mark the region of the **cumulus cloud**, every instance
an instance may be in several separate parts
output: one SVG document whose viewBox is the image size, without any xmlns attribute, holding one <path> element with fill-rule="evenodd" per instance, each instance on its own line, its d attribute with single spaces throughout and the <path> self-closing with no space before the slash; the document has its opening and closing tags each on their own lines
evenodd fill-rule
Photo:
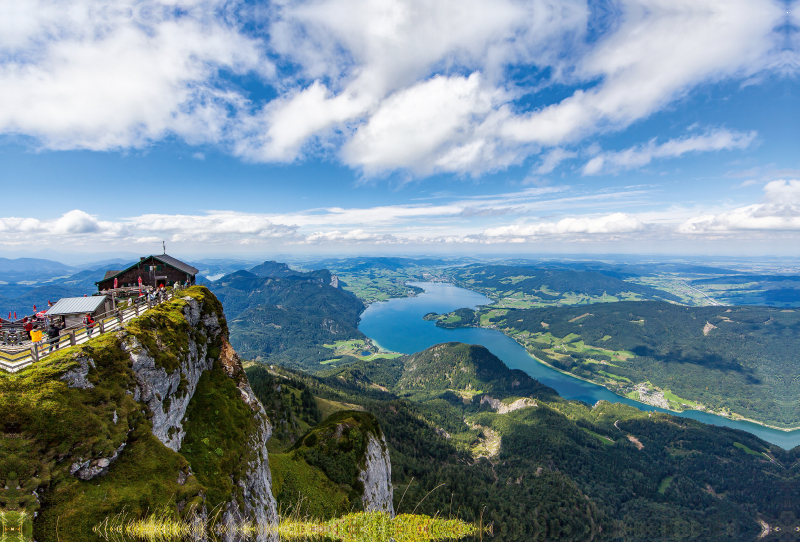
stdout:
<svg viewBox="0 0 800 542">
<path fill-rule="evenodd" d="M 677 228 L 680 233 L 691 234 L 724 233 L 751 231 L 800 231 L 800 180 L 778 180 L 767 183 L 764 188 L 765 193 L 762 203 L 753 204 L 714 215 L 705 215 L 693 217 L 686 221 Z"/>
<path fill-rule="evenodd" d="M 244 214 L 233 212 L 213 212 L 202 215 L 175 215 L 151 214 L 111 221 L 103 221 L 80 210 L 73 210 L 54 220 L 41 220 L 33 218 L 0 218 L 0 244 L 42 243 L 49 244 L 124 243 L 149 243 L 166 239 L 176 242 L 202 242 L 206 243 L 239 242 L 246 239 L 252 242 L 263 242 L 292 240 L 298 238 L 296 226 L 273 223 L 263 215 Z"/>
<path fill-rule="evenodd" d="M 555 222 L 542 222 L 535 224 L 516 224 L 487 229 L 482 233 L 482 237 L 491 240 L 523 240 L 545 236 L 561 236 L 579 234 L 620 234 L 636 232 L 643 230 L 645 226 L 636 218 L 623 213 L 613 213 L 605 216 L 595 217 L 582 217 L 578 218 L 568 217 Z"/>
<path fill-rule="evenodd" d="M 520 153 L 503 148 L 503 144 L 495 135 L 500 117 L 495 114 L 497 104 L 504 101 L 502 94 L 495 89 L 482 87 L 479 74 L 474 73 L 468 77 L 436 77 L 397 93 L 383 101 L 365 124 L 357 128 L 351 140 L 344 146 L 343 157 L 348 164 L 360 166 L 369 174 L 406 167 L 422 175 L 436 171 L 459 172 L 474 172 L 506 166 L 520 159 Z"/>
<path fill-rule="evenodd" d="M 738 149 L 746 148 L 756 139 L 756 132 L 741 133 L 724 129 L 716 129 L 701 135 L 672 139 L 657 145 L 657 138 L 653 138 L 646 145 L 639 145 L 617 152 L 608 152 L 599 154 L 588 161 L 582 169 L 583 175 L 595 175 L 642 167 L 651 163 L 653 159 L 662 158 L 676 158 L 688 153 Z"/>
<path fill-rule="evenodd" d="M 33 136 L 46 148 L 101 150 L 138 147 L 175 133 L 191 143 L 219 142 L 226 131 L 231 108 L 242 108 L 246 102 L 240 94 L 218 83 L 220 68 L 235 73 L 253 72 L 267 74 L 271 70 L 257 41 L 242 34 L 226 17 L 228 3 L 223 0 L 180 0 L 173 2 L 126 0 L 111 2 L 100 0 L 34 0 L 23 2 L 5 2 L 0 5 L 0 132 Z"/>
<path fill-rule="evenodd" d="M 566 150 L 562 148 L 556 147 L 547 152 L 542 155 L 540 163 L 533 171 L 534 174 L 539 175 L 545 175 L 552 172 L 556 167 L 566 160 L 577 157 L 576 152 Z"/>
<path fill-rule="evenodd" d="M 510 139 L 547 145 L 557 145 L 576 141 L 590 133 L 623 128 L 653 113 L 672 101 L 683 96 L 697 85 L 732 78 L 743 78 L 767 68 L 784 48 L 782 34 L 774 30 L 787 17 L 781 2 L 721 1 L 714 0 L 627 0 L 618 4 L 620 13 L 613 32 L 603 36 L 574 63 L 574 70 L 564 70 L 564 82 L 595 81 L 599 83 L 588 90 L 578 89 L 568 98 L 508 121 L 503 127 L 503 134 Z"/>
<path fill-rule="evenodd" d="M 279 240 L 289 240 L 297 238 L 297 226 L 293 225 L 276 224 L 264 215 L 232 212 L 210 212 L 203 215 L 177 215 L 151 214 L 130 218 L 125 221 L 129 228 L 143 232 L 158 232 L 169 237 L 172 242 L 225 242 L 233 240 L 247 240 L 251 243 L 259 241 L 264 242 Z"/>
<path fill-rule="evenodd" d="M 72 210 L 55 219 L 49 220 L 41 220 L 34 218 L 0 217 L 0 243 L 11 244 L 27 244 L 34 243 L 38 240 L 50 241 L 60 239 L 67 240 L 71 243 L 81 243 L 86 236 L 117 236 L 125 228 L 120 224 L 107 221 L 100 221 L 95 217 L 80 210 Z"/>
<path fill-rule="evenodd" d="M 591 10 L 586 0 L 284 0 L 266 6 L 248 7 L 234 0 L 35 0 L 0 3 L 0 133 L 30 136 L 44 148 L 108 150 L 141 147 L 173 135 L 193 144 L 216 144 L 247 160 L 288 163 L 322 151 L 369 175 L 400 169 L 423 175 L 441 171 L 477 174 L 507 167 L 545 149 L 535 174 L 548 174 L 574 151 L 563 150 L 591 134 L 621 129 L 662 109 L 703 83 L 750 77 L 768 70 L 789 74 L 797 63 L 796 47 L 785 43 L 783 3 L 773 0 L 622 0 L 610 10 Z M 255 100 L 237 81 L 242 74 L 254 74 L 271 99 Z M 540 91 L 552 83 L 578 88 L 570 96 L 551 104 Z M 518 70 L 552 74 L 543 80 L 513 79 Z M 521 113 L 514 105 L 523 94 L 534 108 Z M 645 145 L 630 158 L 644 161 L 649 151 Z M 609 155 L 603 165 L 625 157 Z"/>
</svg>

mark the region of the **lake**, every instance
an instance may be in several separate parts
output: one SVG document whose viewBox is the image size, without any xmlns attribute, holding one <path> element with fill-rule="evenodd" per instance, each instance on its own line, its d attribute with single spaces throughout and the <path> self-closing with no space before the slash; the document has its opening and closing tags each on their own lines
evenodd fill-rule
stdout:
<svg viewBox="0 0 800 542">
<path fill-rule="evenodd" d="M 600 400 L 628 404 L 645 411 L 670 412 L 616 395 L 605 388 L 564 374 L 538 362 L 518 343 L 497 330 L 477 328 L 448 329 L 437 327 L 433 321 L 426 321 L 421 318 L 432 311 L 441 314 L 460 308 L 475 308 L 480 305 L 490 304 L 491 300 L 481 294 L 445 283 L 409 283 L 424 289 L 424 293 L 415 297 L 395 299 L 370 305 L 362 315 L 359 329 L 381 347 L 387 350 L 409 354 L 423 350 L 433 345 L 445 342 L 458 342 L 482 345 L 506 363 L 510 368 L 523 370 L 534 378 L 558 391 L 561 396 L 567 399 L 575 399 L 594 404 Z M 800 444 L 800 430 L 788 432 L 770 428 L 749 422 L 732 420 L 712 414 L 691 410 L 680 413 L 669 412 L 674 415 L 693 419 L 706 423 L 744 430 L 785 449 L 790 449 Z"/>
</svg>

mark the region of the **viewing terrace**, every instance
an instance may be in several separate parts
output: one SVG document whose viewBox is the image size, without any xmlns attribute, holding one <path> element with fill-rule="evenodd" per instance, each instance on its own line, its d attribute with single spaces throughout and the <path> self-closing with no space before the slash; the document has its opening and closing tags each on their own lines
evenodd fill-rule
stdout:
<svg viewBox="0 0 800 542">
<path fill-rule="evenodd" d="M 51 352 L 55 352 L 59 349 L 84 343 L 103 334 L 116 331 L 124 327 L 126 323 L 158 305 L 174 298 L 184 288 L 176 284 L 175 287 L 163 289 L 161 295 L 142 295 L 138 297 L 130 297 L 127 301 L 116 304 L 116 308 L 97 315 L 90 334 L 86 324 L 82 323 L 69 325 L 61 330 L 58 338 L 51 347 L 47 333 L 40 329 L 34 336 L 35 341 L 29 340 L 21 323 L 17 322 L 3 325 L 0 336 L 0 370 L 12 373 L 18 372 L 26 367 L 47 357 Z M 114 296 L 138 295 L 138 288 L 118 288 L 104 293 Z"/>
</svg>

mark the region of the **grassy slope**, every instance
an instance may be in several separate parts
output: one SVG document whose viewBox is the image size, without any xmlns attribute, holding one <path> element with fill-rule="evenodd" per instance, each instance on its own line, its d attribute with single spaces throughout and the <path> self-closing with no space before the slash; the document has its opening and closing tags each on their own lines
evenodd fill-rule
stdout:
<svg viewBox="0 0 800 542">
<path fill-rule="evenodd" d="M 800 384 L 789 376 L 797 371 L 796 352 L 800 344 L 800 313 L 762 307 L 685 307 L 659 302 L 622 302 L 584 307 L 513 310 L 504 315 L 488 318 L 486 323 L 504 330 L 522 342 L 540 359 L 585 378 L 607 382 L 603 376 L 627 382 L 648 382 L 671 393 L 676 401 L 683 397 L 690 406 L 695 402 L 716 408 L 724 408 L 742 416 L 782 427 L 795 426 L 800 416 Z M 630 360 L 613 352 L 636 354 Z M 704 329 L 707 323 L 717 326 L 705 334 Z M 588 311 L 592 314 L 575 320 Z"/>
<path fill-rule="evenodd" d="M 318 362 L 333 357 L 331 350 L 322 346 L 340 340 L 365 338 L 357 329 L 359 316 L 364 309 L 363 303 L 351 293 L 332 287 L 317 277 L 259 277 L 247 272 L 241 271 L 222 278 L 211 286 L 223 305 L 231 326 L 231 342 L 241 355 L 251 359 L 276 361 L 301 368 L 312 369 L 318 367 Z"/>
<path fill-rule="evenodd" d="M 33 498 L 18 504 L 30 511 L 39 512 L 34 527 L 35 538 L 41 542 L 57 540 L 56 527 L 61 540 L 93 540 L 92 526 L 107 516 L 124 511 L 131 516 L 140 516 L 164 507 L 173 515 L 188 511 L 190 505 L 204 500 L 210 507 L 230 497 L 229 476 L 235 476 L 247 454 L 245 438 L 253 413 L 245 408 L 233 383 L 217 366 L 203 377 L 198 392 L 190 403 L 187 443 L 206 439 L 225 449 L 216 461 L 202 461 L 198 453 L 184 455 L 170 451 L 153 437 L 144 406 L 134 401 L 130 392 L 135 384 L 128 356 L 120 347 L 117 337 L 109 334 L 79 346 L 64 350 L 18 374 L 0 377 L 0 417 L 4 424 L 4 433 L 15 437 L 0 439 L 0 477 L 6 481 L 16 478 L 27 492 L 38 486 L 41 504 L 38 508 Z M 156 343 L 161 353 L 157 360 L 167 367 L 175 363 L 169 354 L 185 347 L 185 336 L 181 338 L 183 301 L 178 300 L 159 307 L 127 326 L 143 344 Z M 124 441 L 126 446 L 107 474 L 88 481 L 79 480 L 68 472 L 76 458 L 108 457 Z M 88 376 L 95 388 L 85 390 L 70 388 L 58 378 L 65 372 L 78 365 L 78 357 L 89 356 L 95 363 Z M 204 302 L 205 309 L 222 315 L 220 306 L 204 287 L 196 287 L 184 293 Z M 196 476 L 190 476 L 184 485 L 177 484 L 178 472 L 188 472 L 190 465 Z M 219 345 L 210 344 L 209 352 L 219 354 Z M 118 417 L 117 424 L 113 422 L 114 411 Z"/>
<path fill-rule="evenodd" d="M 448 398 L 454 385 L 475 384 L 475 380 L 451 381 L 449 377 L 432 375 L 422 384 L 426 392 L 407 395 L 411 401 L 397 398 L 408 391 L 394 384 L 407 378 L 397 364 L 403 360 L 372 367 L 367 361 L 354 364 L 319 379 L 294 373 L 320 397 L 361 404 L 378 418 L 390 444 L 396 500 L 409 487 L 401 512 L 412 502 L 411 509 L 431 490 L 444 483 L 421 504 L 417 512 L 431 513 L 449 509 L 450 503 L 467 519 L 476 517 L 485 504 L 487 519 L 497 521 L 502 540 L 531 540 L 543 537 L 583 538 L 593 523 L 602 525 L 606 534 L 613 533 L 634 540 L 652 540 L 654 536 L 718 541 L 757 534 L 756 515 L 775 519 L 782 511 L 795 509 L 790 496 L 797 494 L 796 480 L 782 467 L 742 450 L 768 451 L 784 465 L 791 465 L 798 455 L 775 448 L 749 434 L 664 415 L 649 415 L 631 407 L 602 403 L 595 408 L 537 393 L 538 406 L 500 415 L 474 401 L 468 404 Z M 417 354 L 417 362 L 427 355 L 442 367 L 466 363 L 467 346 L 455 344 Z M 503 445 L 497 458 L 474 460 L 469 451 L 486 437 L 478 426 L 500 433 Z M 492 366 L 503 383 L 503 365 L 476 361 L 475 374 L 482 364 Z M 370 375 L 395 391 L 391 393 L 375 391 Z M 640 450 L 629 437 L 644 445 Z M 669 486 L 661 482 L 672 476 Z M 707 487 L 725 498 L 715 497 Z"/>
<path fill-rule="evenodd" d="M 485 294 L 495 300 L 505 300 L 506 304 L 522 304 L 519 306 L 567 305 L 614 301 L 625 299 L 661 299 L 677 301 L 677 297 L 672 294 L 646 286 L 629 282 L 593 271 L 580 271 L 565 269 L 518 267 L 501 265 L 475 265 L 452 270 L 449 274 L 456 284 Z"/>
</svg>

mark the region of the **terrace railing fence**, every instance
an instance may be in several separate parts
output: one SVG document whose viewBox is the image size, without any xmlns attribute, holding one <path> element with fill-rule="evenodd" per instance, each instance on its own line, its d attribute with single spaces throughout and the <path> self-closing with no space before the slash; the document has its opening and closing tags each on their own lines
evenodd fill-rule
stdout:
<svg viewBox="0 0 800 542">
<path fill-rule="evenodd" d="M 106 333 L 117 331 L 123 328 L 126 323 L 158 305 L 174 298 L 183 288 L 179 284 L 152 298 L 149 294 L 134 299 L 125 307 L 119 307 L 98 316 L 91 330 L 84 324 L 70 326 L 61 330 L 60 335 L 56 341 L 51 342 L 46 333 L 42 334 L 41 340 L 32 343 L 25 335 L 25 340 L 16 340 L 20 336 L 19 332 L 4 332 L 0 339 L 0 370 L 12 373 L 18 372 L 26 367 L 43 359 L 62 348 L 84 343 L 91 339 Z M 13 333 L 16 337 L 7 335 Z"/>
</svg>

